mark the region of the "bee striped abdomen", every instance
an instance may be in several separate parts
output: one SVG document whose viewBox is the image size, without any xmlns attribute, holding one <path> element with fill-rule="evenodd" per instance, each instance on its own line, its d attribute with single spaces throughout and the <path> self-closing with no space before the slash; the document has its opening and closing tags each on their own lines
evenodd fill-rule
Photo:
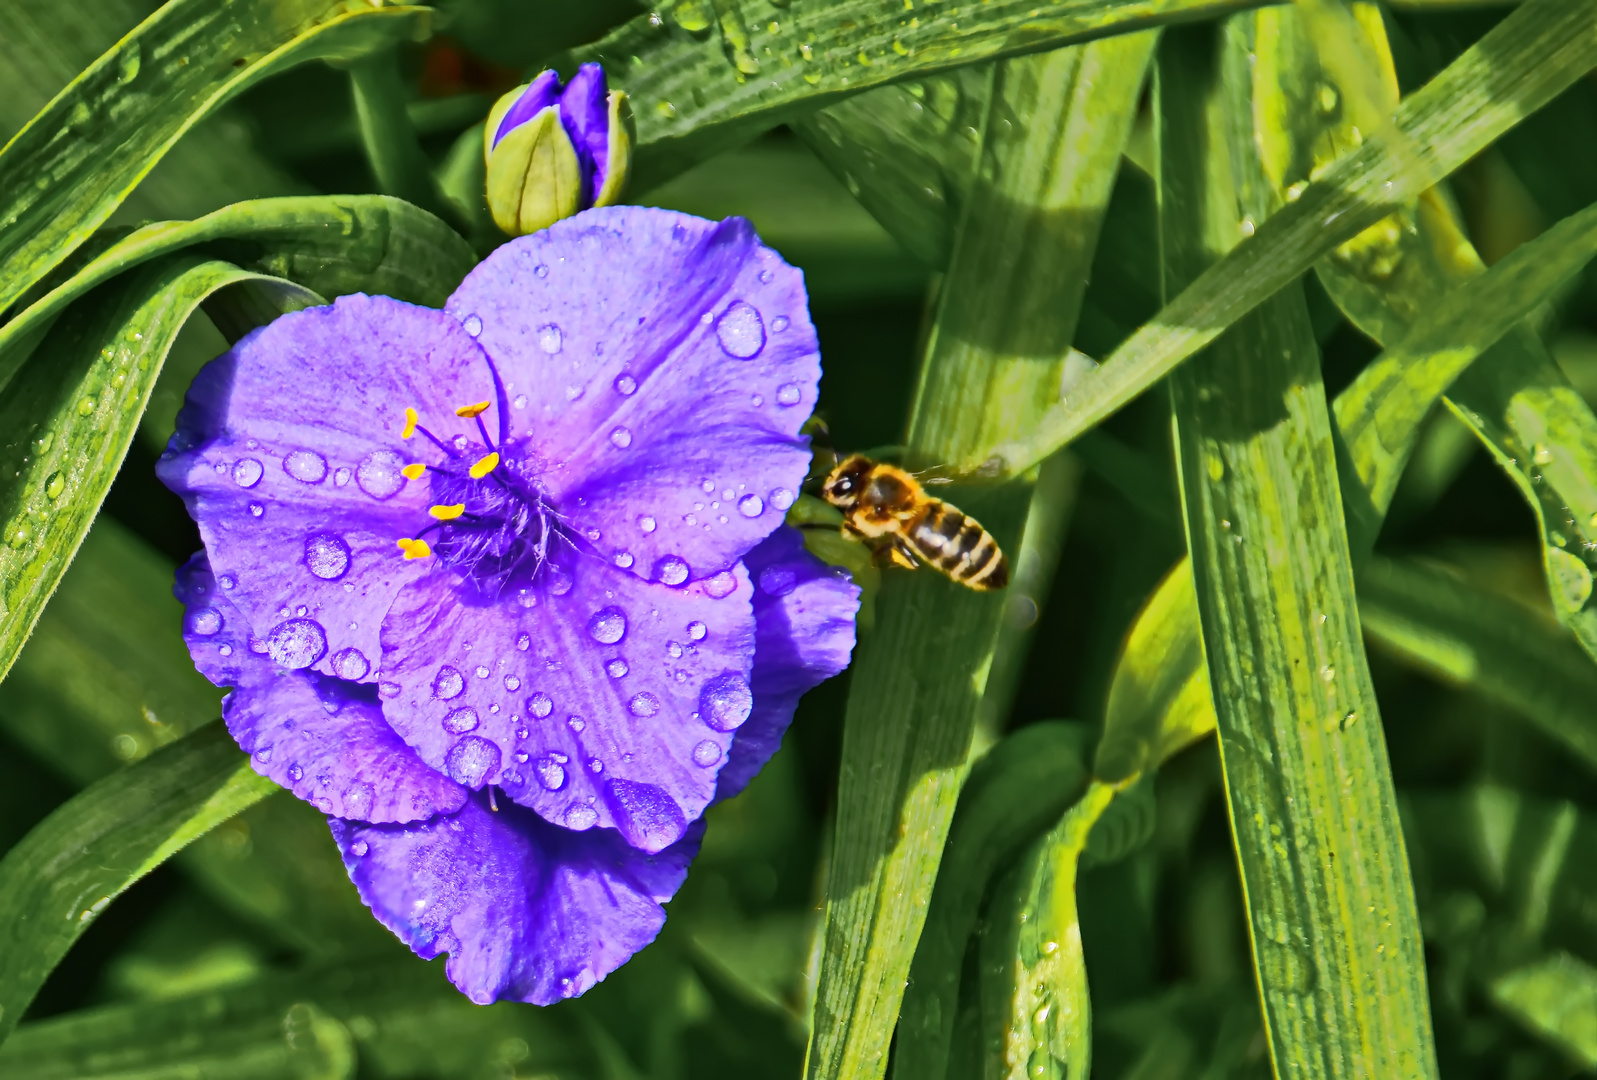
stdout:
<svg viewBox="0 0 1597 1080">
<path fill-rule="evenodd" d="M 978 590 L 1002 588 L 1008 581 L 1007 563 L 996 541 L 975 519 L 939 500 L 929 500 L 924 513 L 908 530 L 907 538 L 925 561 L 946 573 L 957 582 Z"/>
</svg>

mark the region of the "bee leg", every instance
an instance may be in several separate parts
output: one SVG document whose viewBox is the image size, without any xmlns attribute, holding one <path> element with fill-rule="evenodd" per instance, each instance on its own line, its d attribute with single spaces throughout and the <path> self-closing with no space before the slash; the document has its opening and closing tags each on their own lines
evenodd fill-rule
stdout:
<svg viewBox="0 0 1597 1080">
<path fill-rule="evenodd" d="M 918 569 L 918 563 L 914 557 L 913 552 L 901 538 L 894 537 L 889 544 L 878 550 L 878 557 L 884 557 L 886 562 L 904 569 L 913 570 Z"/>
</svg>

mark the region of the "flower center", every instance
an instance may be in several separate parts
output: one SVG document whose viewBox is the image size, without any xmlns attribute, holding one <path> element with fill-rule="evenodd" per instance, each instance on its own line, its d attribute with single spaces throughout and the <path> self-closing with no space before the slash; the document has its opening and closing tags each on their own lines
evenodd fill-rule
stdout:
<svg viewBox="0 0 1597 1080">
<path fill-rule="evenodd" d="M 499 439 L 497 447 L 481 417 L 494 403 L 486 401 L 458 407 L 455 416 L 475 420 L 481 440 L 458 434 L 445 441 L 423 426 L 415 409 L 407 408 L 402 438 L 409 439 L 420 433 L 438 449 L 438 464 L 411 463 L 401 471 L 412 481 L 428 475 L 433 502 L 427 511 L 433 521 L 415 535 L 396 541 L 406 560 L 437 556 L 444 565 L 460 572 L 485 590 L 499 588 L 518 570 L 530 579 L 547 562 L 553 544 L 564 539 L 522 443 L 509 441 L 501 393 Z"/>
</svg>

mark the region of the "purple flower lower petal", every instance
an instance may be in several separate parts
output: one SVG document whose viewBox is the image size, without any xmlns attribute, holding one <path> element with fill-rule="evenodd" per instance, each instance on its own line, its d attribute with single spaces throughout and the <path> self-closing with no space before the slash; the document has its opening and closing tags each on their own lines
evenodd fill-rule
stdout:
<svg viewBox="0 0 1597 1080">
<path fill-rule="evenodd" d="M 552 822 L 578 830 L 611 826 L 641 850 L 657 851 L 675 842 L 714 796 L 716 772 L 753 703 L 749 681 L 754 654 L 752 586 L 742 567 L 677 589 L 648 583 L 585 554 L 573 558 L 568 550 L 565 565 L 546 566 L 534 586 L 510 586 L 495 598 L 444 574 L 416 582 L 398 597 L 383 626 L 383 709 L 389 721 L 426 762 L 473 789 L 493 783 Z"/>
<path fill-rule="evenodd" d="M 544 70 L 532 81 L 501 119 L 493 141 L 495 147 L 513 129 L 527 122 L 543 109 L 557 102 L 560 94 L 559 75 L 553 70 Z"/>
<path fill-rule="evenodd" d="M 416 407 L 424 424 L 445 440 L 468 429 L 454 407 L 495 397 L 490 368 L 472 338 L 447 314 L 382 297 L 351 295 L 330 304 L 285 316 L 247 337 L 200 372 L 189 393 L 170 447 L 157 468 L 161 479 L 183 498 L 199 528 L 218 580 L 280 667 L 316 671 L 359 681 L 356 668 L 376 669 L 381 619 L 402 586 L 430 569 L 426 560 L 404 561 L 395 541 L 425 526 L 430 485 L 406 480 L 399 470 L 412 461 L 434 462 L 444 455 L 419 435 L 402 441 L 406 407 Z"/>
<path fill-rule="evenodd" d="M 805 550 L 800 532 L 784 525 L 747 555 L 744 563 L 756 584 L 753 607 L 756 624 L 756 649 L 752 680 L 754 706 L 748 721 L 739 729 L 718 781 L 716 801 L 732 797 L 741 792 L 779 747 L 801 695 L 847 667 L 855 644 L 855 618 L 861 593 L 844 572 L 823 562 Z"/>
<path fill-rule="evenodd" d="M 467 790 L 427 766 L 385 722 L 374 687 L 300 671 L 281 671 L 266 655 L 252 650 L 243 618 L 218 587 L 201 552 L 180 569 L 174 593 L 186 605 L 184 635 L 199 670 L 218 685 L 235 687 L 223 702 L 224 722 L 257 771 L 327 813 L 370 822 L 409 822 L 460 809 Z"/>
<path fill-rule="evenodd" d="M 639 578 L 670 582 L 710 576 L 730 566 L 780 524 L 808 469 L 807 440 L 797 434 L 814 406 L 820 364 L 800 273 L 760 244 L 747 222 L 735 217 L 719 224 L 665 210 L 622 206 L 590 210 L 501 247 L 470 273 L 446 306 L 460 320 L 481 320 L 480 342 L 505 376 L 515 428 L 534 436 L 547 492 L 567 523 Z"/>
<path fill-rule="evenodd" d="M 584 206 L 591 206 L 603 185 L 607 165 L 609 132 L 606 78 L 602 67 L 596 63 L 586 63 L 580 67 L 559 97 L 562 122 L 585 167 L 585 178 L 589 181 Z"/>
<path fill-rule="evenodd" d="M 665 919 L 661 904 L 675 894 L 698 847 L 702 826 L 665 851 L 650 856 L 633 849 L 611 830 L 573 832 L 547 823 L 535 814 L 507 802 L 492 810 L 485 795 L 477 794 L 456 813 L 409 826 L 368 826 L 332 818 L 329 822 L 353 882 L 378 919 L 426 960 L 448 951 L 447 975 L 462 992 L 481 1005 L 505 998 L 543 1005 L 581 994 L 654 939 Z"/>
</svg>

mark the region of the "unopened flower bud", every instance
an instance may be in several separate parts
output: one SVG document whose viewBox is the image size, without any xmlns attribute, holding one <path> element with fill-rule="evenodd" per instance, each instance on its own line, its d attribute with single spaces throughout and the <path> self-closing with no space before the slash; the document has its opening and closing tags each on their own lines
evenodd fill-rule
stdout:
<svg viewBox="0 0 1597 1080">
<path fill-rule="evenodd" d="M 623 91 L 608 91 L 603 69 L 596 63 L 583 64 L 568 84 L 562 86 L 557 73 L 547 69 L 530 83 L 502 97 L 491 111 L 485 129 L 487 202 L 498 227 L 513 236 L 534 232 L 591 207 L 617 203 L 627 176 L 633 142 L 631 114 Z"/>
</svg>

